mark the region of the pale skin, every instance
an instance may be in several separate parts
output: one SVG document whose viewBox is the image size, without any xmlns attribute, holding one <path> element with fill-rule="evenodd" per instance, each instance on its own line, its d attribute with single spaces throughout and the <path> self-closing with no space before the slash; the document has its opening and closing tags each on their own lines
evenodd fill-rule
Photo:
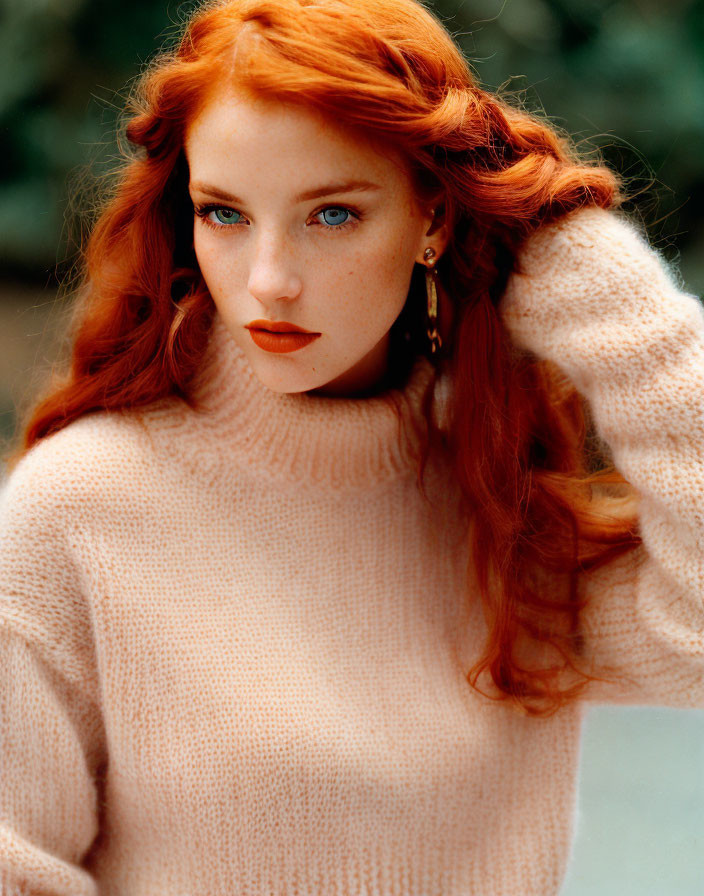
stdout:
<svg viewBox="0 0 704 896">
<path fill-rule="evenodd" d="M 405 166 L 394 152 L 382 152 L 355 132 L 344 128 L 303 107 L 234 93 L 224 93 L 211 100 L 187 130 L 185 149 L 190 171 L 190 192 L 194 207 L 194 247 L 200 268 L 222 321 L 263 385 L 275 392 L 307 392 L 340 397 L 364 394 L 383 381 L 388 364 L 389 330 L 404 306 L 415 263 L 425 264 L 424 251 L 432 247 L 437 262 L 447 245 L 447 234 L 430 207 L 418 201 Z M 255 345 L 245 325 L 256 319 L 288 322 L 322 335 L 303 348 L 286 354 L 272 354 Z"/>
</svg>

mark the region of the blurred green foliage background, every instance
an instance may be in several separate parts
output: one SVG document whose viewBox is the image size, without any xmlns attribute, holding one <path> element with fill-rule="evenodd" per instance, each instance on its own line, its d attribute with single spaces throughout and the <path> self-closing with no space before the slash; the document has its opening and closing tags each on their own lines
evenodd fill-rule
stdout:
<svg viewBox="0 0 704 896">
<path fill-rule="evenodd" d="M 692 291 L 704 292 L 704 226 L 699 210 L 704 198 L 704 2 L 700 0 L 531 0 L 436 0 L 433 6 L 464 49 L 484 87 L 518 93 L 529 109 L 542 110 L 559 126 L 574 135 L 585 148 L 597 146 L 609 163 L 625 175 L 654 241 L 670 259 L 678 262 Z M 0 57 L 5 65 L 0 87 L 0 275 L 49 285 L 67 251 L 69 204 L 86 164 L 98 170 L 115 162 L 114 130 L 125 89 L 158 46 L 175 32 L 194 3 L 167 0 L 0 0 L 4 22 L 0 34 Z"/>
</svg>

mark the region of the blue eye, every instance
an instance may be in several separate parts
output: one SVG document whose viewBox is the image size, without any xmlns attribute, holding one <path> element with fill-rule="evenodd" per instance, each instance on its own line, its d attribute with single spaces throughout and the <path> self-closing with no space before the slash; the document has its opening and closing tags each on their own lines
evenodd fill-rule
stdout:
<svg viewBox="0 0 704 896">
<path fill-rule="evenodd" d="M 341 225 L 347 223 L 350 217 L 350 211 L 344 208 L 338 207 L 330 207 L 319 213 L 323 216 L 326 224 L 331 225 Z"/>
<path fill-rule="evenodd" d="M 214 216 L 215 220 L 220 224 L 225 225 L 237 223 L 241 213 L 229 208 L 216 208 L 211 210 L 210 214 Z"/>
</svg>

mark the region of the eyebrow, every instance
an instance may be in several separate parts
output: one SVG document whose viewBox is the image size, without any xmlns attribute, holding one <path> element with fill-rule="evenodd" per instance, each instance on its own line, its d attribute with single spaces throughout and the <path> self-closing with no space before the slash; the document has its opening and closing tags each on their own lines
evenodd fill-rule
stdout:
<svg viewBox="0 0 704 896">
<path fill-rule="evenodd" d="M 300 193 L 293 198 L 296 203 L 315 199 L 334 194 L 368 191 L 377 191 L 381 189 L 380 185 L 364 180 L 354 180 L 322 185 Z M 193 181 L 190 185 L 191 190 L 210 195 L 218 199 L 235 204 L 244 204 L 240 198 L 215 186 Z"/>
</svg>

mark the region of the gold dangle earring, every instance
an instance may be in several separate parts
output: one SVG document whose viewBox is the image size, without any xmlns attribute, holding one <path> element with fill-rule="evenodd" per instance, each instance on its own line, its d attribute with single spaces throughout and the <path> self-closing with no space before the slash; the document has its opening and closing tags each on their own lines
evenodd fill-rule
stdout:
<svg viewBox="0 0 704 896">
<path fill-rule="evenodd" d="M 442 341 L 437 328 L 438 298 L 437 300 L 437 273 L 433 263 L 427 265 L 425 274 L 426 282 L 427 304 L 428 323 L 427 334 L 430 341 L 431 349 L 431 353 L 435 353 L 442 345 Z M 424 253 L 424 260 L 427 262 L 432 262 L 436 255 L 435 250 L 431 247 L 427 247 Z"/>
</svg>

